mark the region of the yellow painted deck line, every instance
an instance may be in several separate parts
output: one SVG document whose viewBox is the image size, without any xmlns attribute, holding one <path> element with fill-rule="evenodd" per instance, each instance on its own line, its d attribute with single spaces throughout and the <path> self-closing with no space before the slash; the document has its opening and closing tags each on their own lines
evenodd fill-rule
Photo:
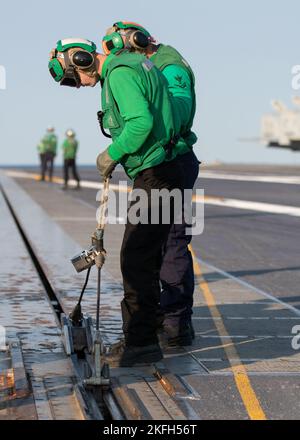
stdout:
<svg viewBox="0 0 300 440">
<path fill-rule="evenodd" d="M 189 247 L 193 257 L 195 275 L 199 278 L 199 286 L 202 291 L 207 304 L 223 344 L 223 348 L 230 363 L 232 372 L 233 372 L 236 385 L 246 409 L 250 419 L 253 420 L 266 420 L 267 418 L 263 410 L 252 386 L 245 367 L 242 363 L 233 342 L 228 340 L 229 336 L 220 313 L 217 306 L 213 295 L 206 281 L 204 280 L 200 265 L 193 250 L 192 246 Z M 226 340 L 223 340 L 223 336 L 226 336 Z"/>
</svg>

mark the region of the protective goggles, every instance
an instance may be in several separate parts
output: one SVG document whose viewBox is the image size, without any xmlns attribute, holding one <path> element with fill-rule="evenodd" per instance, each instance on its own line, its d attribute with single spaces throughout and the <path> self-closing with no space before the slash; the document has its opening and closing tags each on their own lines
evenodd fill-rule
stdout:
<svg viewBox="0 0 300 440">
<path fill-rule="evenodd" d="M 81 49 L 69 54 L 67 50 L 63 55 L 58 55 L 56 50 L 55 57 L 49 63 L 49 69 L 50 73 L 56 82 L 60 82 L 60 85 L 79 88 L 81 84 L 80 77 L 77 69 L 82 70 L 86 70 L 90 69 L 93 65 L 95 60 L 93 54 Z M 65 67 L 65 71 L 58 59 L 58 57 L 64 58 L 66 69 Z"/>
<path fill-rule="evenodd" d="M 83 50 L 79 50 L 70 54 L 66 53 L 69 58 L 69 60 L 70 64 L 75 66 L 82 70 L 85 70 L 91 68 L 94 63 L 94 58 L 93 54 Z"/>
</svg>

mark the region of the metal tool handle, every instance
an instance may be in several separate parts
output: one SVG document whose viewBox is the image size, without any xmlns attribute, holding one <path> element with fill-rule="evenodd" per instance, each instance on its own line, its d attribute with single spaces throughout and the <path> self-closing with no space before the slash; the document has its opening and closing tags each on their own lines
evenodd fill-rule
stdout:
<svg viewBox="0 0 300 440">
<path fill-rule="evenodd" d="M 96 246 L 98 246 L 98 250 L 99 254 L 96 259 L 96 265 L 98 270 L 97 289 L 97 305 L 96 328 L 96 332 L 100 333 L 99 332 L 100 328 L 100 307 L 101 285 L 101 269 L 104 263 L 106 255 L 106 252 L 103 246 L 104 231 L 106 223 L 108 205 L 109 185 L 110 181 L 108 177 L 104 182 L 103 189 L 100 202 L 100 210 L 98 224 L 97 229 L 95 233 L 96 242 Z"/>
<path fill-rule="evenodd" d="M 96 332 L 99 332 L 100 330 L 100 307 L 101 289 L 101 268 L 98 268 L 97 273 L 97 305 L 96 328 Z"/>
<path fill-rule="evenodd" d="M 108 177 L 104 182 L 101 196 L 99 212 L 97 230 L 101 230 L 104 231 L 106 223 L 108 205 L 108 201 L 109 189 L 110 180 Z"/>
<path fill-rule="evenodd" d="M 94 340 L 93 357 L 94 355 L 94 373 L 92 377 L 84 381 L 85 385 L 102 386 L 109 386 L 110 382 L 108 375 L 109 370 L 107 365 L 102 363 L 103 346 L 101 338 L 100 325 L 101 289 L 101 270 L 105 261 L 106 253 L 103 242 L 104 236 L 104 231 L 106 223 L 108 207 L 109 184 L 110 180 L 108 177 L 104 182 L 100 203 L 99 214 L 97 219 L 98 223 L 97 228 L 92 238 L 92 243 L 97 252 L 97 255 L 95 259 L 97 270 L 97 295 L 96 318 L 96 328 Z"/>
</svg>

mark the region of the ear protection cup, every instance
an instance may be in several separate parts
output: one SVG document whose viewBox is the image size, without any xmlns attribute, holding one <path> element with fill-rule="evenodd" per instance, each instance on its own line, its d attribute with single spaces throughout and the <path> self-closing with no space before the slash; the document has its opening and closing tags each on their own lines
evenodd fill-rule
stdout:
<svg viewBox="0 0 300 440">
<path fill-rule="evenodd" d="M 105 54 L 107 55 L 116 53 L 124 48 L 124 42 L 121 35 L 117 32 L 114 32 L 109 35 L 104 36 L 102 42 L 102 46 Z"/>
<path fill-rule="evenodd" d="M 111 54 L 115 54 L 119 51 L 125 48 L 130 49 L 132 48 L 136 50 L 142 50 L 148 47 L 150 43 L 149 38 L 142 32 L 138 30 L 135 30 L 126 36 L 125 45 L 122 36 L 118 32 L 114 32 L 110 34 L 103 37 L 102 44 L 103 49 L 105 54 L 107 55 Z"/>
<path fill-rule="evenodd" d="M 52 59 L 51 59 L 48 65 L 48 66 L 50 73 L 56 82 L 60 82 L 62 79 L 64 75 L 64 71 L 58 59 L 54 58 Z"/>
</svg>

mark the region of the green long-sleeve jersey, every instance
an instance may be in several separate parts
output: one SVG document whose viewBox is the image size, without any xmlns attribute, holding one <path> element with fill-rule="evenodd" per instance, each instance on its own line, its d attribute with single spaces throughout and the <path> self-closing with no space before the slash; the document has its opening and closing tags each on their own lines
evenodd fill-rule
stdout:
<svg viewBox="0 0 300 440">
<path fill-rule="evenodd" d="M 122 132 L 118 138 L 113 142 L 109 149 L 109 153 L 114 160 L 120 161 L 124 155 L 135 153 L 140 149 L 151 132 L 153 125 L 153 116 L 149 108 L 149 103 L 146 99 L 146 92 L 141 77 L 132 69 L 128 67 L 120 67 L 112 72 L 110 76 L 110 86 L 115 100 L 118 104 L 119 112 L 126 123 Z"/>
<path fill-rule="evenodd" d="M 173 110 L 167 83 L 165 78 L 159 70 L 146 58 L 139 54 L 130 53 L 125 51 L 121 55 L 108 57 L 103 67 L 102 76 L 103 83 L 102 94 L 102 109 L 104 113 L 103 122 L 104 128 L 109 129 L 112 136 L 113 141 L 108 150 L 110 157 L 123 165 L 129 177 L 134 179 L 140 171 L 158 165 L 167 159 L 167 146 L 180 132 L 174 120 Z M 175 150 L 172 154 L 176 156 Z"/>
<path fill-rule="evenodd" d="M 125 127 L 118 139 L 112 144 L 109 151 L 112 157 L 116 160 L 120 160 L 124 154 L 132 153 L 136 152 L 145 141 L 151 132 L 153 124 L 153 118 L 149 106 L 149 102 L 145 99 L 146 92 L 141 77 L 131 69 L 127 67 L 122 67 L 113 71 L 110 76 L 110 85 L 115 99 L 118 104 L 120 112 L 126 123 Z M 169 89 L 174 99 L 177 114 L 182 125 L 187 125 L 190 118 L 193 103 L 191 89 L 191 81 L 189 76 L 185 70 L 179 66 L 175 65 L 171 65 L 164 69 L 163 74 L 167 80 Z M 129 94 L 124 92 L 130 90 L 130 99 L 128 99 Z"/>
<path fill-rule="evenodd" d="M 182 137 L 178 143 L 176 148 L 180 154 L 191 150 L 197 141 L 197 137 L 192 130 L 196 108 L 195 79 L 192 69 L 187 62 L 177 50 L 170 46 L 160 44 L 156 52 L 149 59 L 160 69 L 167 81 L 169 90 L 173 99 L 173 106 L 176 123 L 180 125 L 180 130 Z"/>
<path fill-rule="evenodd" d="M 176 110 L 179 114 L 180 119 L 182 126 L 186 126 L 189 122 L 193 104 L 192 87 L 191 79 L 186 70 L 181 67 L 177 65 L 168 65 L 162 72 L 166 79 L 167 79 L 169 90 L 175 100 Z"/>
<path fill-rule="evenodd" d="M 74 138 L 66 138 L 63 143 L 62 145 L 63 155 L 64 160 L 71 159 L 75 159 L 78 149 L 78 141 Z"/>
<path fill-rule="evenodd" d="M 55 134 L 51 133 L 47 133 L 42 140 L 42 142 L 44 146 L 45 151 L 43 152 L 47 153 L 50 152 L 56 155 L 57 151 L 57 137 Z"/>
</svg>

